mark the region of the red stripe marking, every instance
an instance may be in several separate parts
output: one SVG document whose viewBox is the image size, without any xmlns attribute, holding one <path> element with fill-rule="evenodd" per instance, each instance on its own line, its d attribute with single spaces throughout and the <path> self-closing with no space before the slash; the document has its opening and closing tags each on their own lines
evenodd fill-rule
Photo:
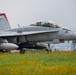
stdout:
<svg viewBox="0 0 76 75">
<path fill-rule="evenodd" d="M 7 20 L 8 20 L 5 13 L 0 13 L 0 16 L 4 16 L 6 19 Z"/>
</svg>

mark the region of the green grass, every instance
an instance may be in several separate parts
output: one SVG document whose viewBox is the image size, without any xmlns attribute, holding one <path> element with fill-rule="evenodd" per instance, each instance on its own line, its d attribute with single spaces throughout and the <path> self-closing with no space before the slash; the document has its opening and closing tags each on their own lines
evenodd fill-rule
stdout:
<svg viewBox="0 0 76 75">
<path fill-rule="evenodd" d="M 76 75 L 76 52 L 48 52 L 50 53 L 44 52 L 31 52 L 33 53 L 29 52 L 24 53 L 26 54 L 12 53 L 0 53 L 0 75 Z"/>
</svg>

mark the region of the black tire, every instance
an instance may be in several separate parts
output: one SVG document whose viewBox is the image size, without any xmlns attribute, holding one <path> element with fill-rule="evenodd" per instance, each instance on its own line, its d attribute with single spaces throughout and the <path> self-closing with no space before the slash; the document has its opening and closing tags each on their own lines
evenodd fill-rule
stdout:
<svg viewBox="0 0 76 75">
<path fill-rule="evenodd" d="M 23 47 L 20 51 L 20 54 L 24 54 L 25 53 L 25 49 Z"/>
</svg>

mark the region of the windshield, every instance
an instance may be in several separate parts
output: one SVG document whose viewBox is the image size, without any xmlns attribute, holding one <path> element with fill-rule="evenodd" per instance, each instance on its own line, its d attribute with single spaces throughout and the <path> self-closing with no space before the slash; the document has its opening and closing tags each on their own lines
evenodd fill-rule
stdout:
<svg viewBox="0 0 76 75">
<path fill-rule="evenodd" d="M 45 22 L 36 22 L 36 24 L 31 24 L 31 26 L 38 26 L 47 27 L 56 28 L 60 28 L 60 26 L 59 25 L 55 23 Z"/>
</svg>

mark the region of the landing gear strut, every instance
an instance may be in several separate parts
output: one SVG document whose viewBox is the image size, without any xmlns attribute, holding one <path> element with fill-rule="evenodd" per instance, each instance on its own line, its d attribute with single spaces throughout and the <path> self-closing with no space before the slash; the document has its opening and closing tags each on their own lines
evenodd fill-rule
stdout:
<svg viewBox="0 0 76 75">
<path fill-rule="evenodd" d="M 44 51 L 51 52 L 53 50 L 51 49 L 55 46 L 50 47 L 50 44 L 48 44 L 48 46 L 46 50 Z"/>
</svg>

